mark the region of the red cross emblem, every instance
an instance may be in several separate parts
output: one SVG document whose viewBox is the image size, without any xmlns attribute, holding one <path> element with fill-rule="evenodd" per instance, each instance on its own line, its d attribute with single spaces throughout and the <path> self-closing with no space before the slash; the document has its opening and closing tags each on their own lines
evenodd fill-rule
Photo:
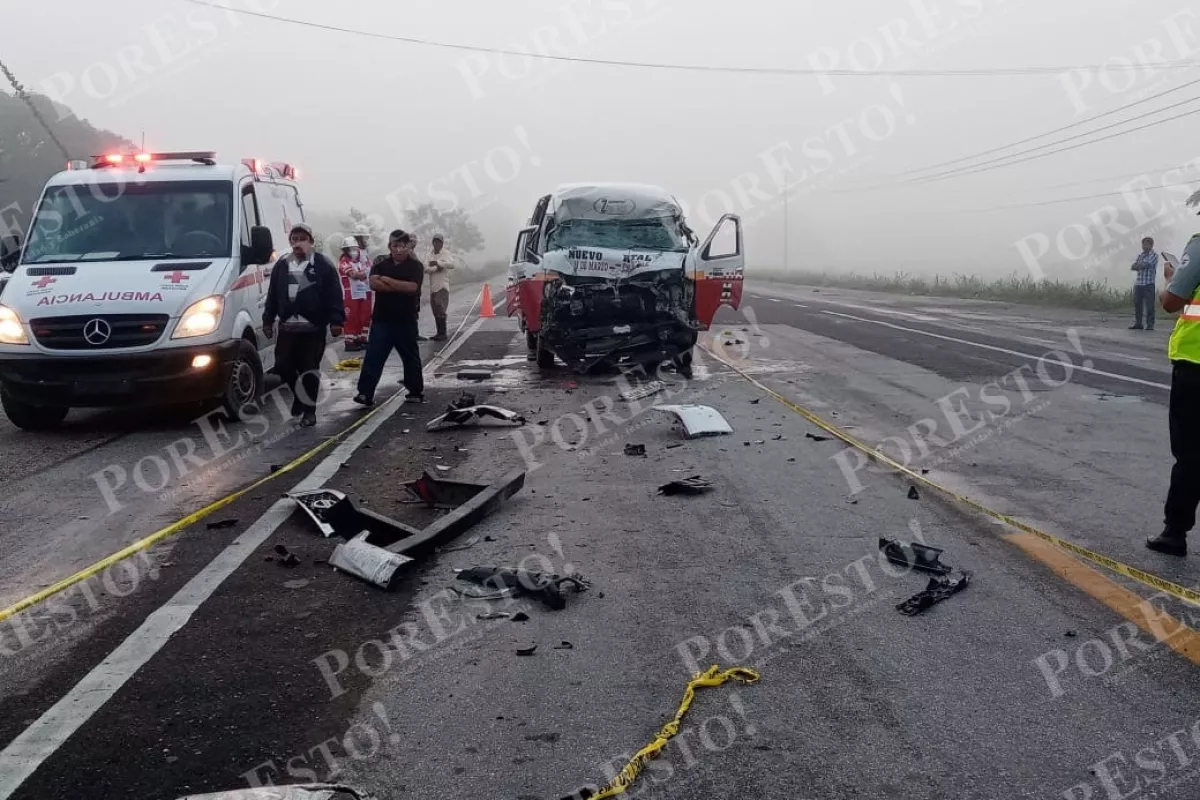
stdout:
<svg viewBox="0 0 1200 800">
<path fill-rule="evenodd" d="M 166 279 L 177 285 L 182 281 L 190 279 L 188 275 L 181 271 L 177 270 L 166 276 Z"/>
<path fill-rule="evenodd" d="M 32 284 L 38 288 L 43 289 L 58 280 L 54 277 L 48 275 L 42 277 Z"/>
</svg>

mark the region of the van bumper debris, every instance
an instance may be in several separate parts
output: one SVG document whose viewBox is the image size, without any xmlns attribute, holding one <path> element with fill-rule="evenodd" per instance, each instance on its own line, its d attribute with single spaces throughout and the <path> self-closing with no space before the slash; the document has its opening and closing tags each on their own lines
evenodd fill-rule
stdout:
<svg viewBox="0 0 1200 800">
<path fill-rule="evenodd" d="M 709 406 L 697 405 L 655 405 L 653 409 L 675 415 L 682 425 L 686 437 L 690 439 L 705 436 L 732 434 L 733 430 L 723 416 L 717 411 Z"/>
<path fill-rule="evenodd" d="M 883 551 L 888 561 L 895 564 L 939 575 L 946 575 L 953 571 L 951 567 L 940 562 L 940 557 L 944 550 L 914 542 L 910 543 L 886 538 L 879 538 L 879 549 Z"/>
<path fill-rule="evenodd" d="M 972 576 L 971 571 L 963 571 L 958 578 L 938 577 L 931 578 L 925 589 L 895 607 L 905 616 L 915 616 L 934 605 L 966 588 Z"/>
<path fill-rule="evenodd" d="M 188 795 L 178 800 L 374 800 L 373 796 L 352 787 L 334 784 L 302 784 L 304 785 L 274 786 L 267 788 L 245 789 L 199 795 Z"/>
</svg>

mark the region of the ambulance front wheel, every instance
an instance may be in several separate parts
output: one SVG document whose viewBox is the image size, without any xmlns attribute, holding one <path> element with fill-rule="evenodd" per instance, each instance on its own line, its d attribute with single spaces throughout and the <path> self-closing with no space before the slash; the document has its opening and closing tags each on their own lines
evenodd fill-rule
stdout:
<svg viewBox="0 0 1200 800">
<path fill-rule="evenodd" d="M 244 416 L 257 413 L 264 390 L 264 372 L 261 360 L 254 344 L 244 339 L 239 341 L 235 358 L 230 367 L 221 401 L 222 406 L 231 420 L 239 422 Z"/>
<path fill-rule="evenodd" d="M 0 389 L 0 402 L 7 417 L 18 428 L 32 431 L 53 429 L 60 425 L 67 415 L 69 408 L 53 406 L 49 407 L 32 405 L 21 401 L 11 396 L 7 390 Z"/>
</svg>

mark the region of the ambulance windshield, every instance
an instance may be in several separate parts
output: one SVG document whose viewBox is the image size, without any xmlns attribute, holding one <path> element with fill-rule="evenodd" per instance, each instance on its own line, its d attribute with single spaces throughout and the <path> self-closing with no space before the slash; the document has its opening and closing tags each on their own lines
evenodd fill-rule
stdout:
<svg viewBox="0 0 1200 800">
<path fill-rule="evenodd" d="M 149 260 L 167 258 L 230 257 L 233 245 L 233 184 L 228 181 L 182 181 L 178 182 L 110 183 L 49 187 L 36 214 L 24 256 L 24 263 Z"/>
</svg>

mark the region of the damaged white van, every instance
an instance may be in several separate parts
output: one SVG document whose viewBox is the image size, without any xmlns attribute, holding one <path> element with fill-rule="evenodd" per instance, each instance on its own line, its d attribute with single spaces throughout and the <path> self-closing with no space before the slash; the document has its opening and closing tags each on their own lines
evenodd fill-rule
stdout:
<svg viewBox="0 0 1200 800">
<path fill-rule="evenodd" d="M 115 153 L 73 163 L 47 181 L 24 244 L 12 239 L 0 243 L 0 263 L 11 275 L 0 299 L 0 397 L 6 416 L 21 429 L 42 429 L 60 424 L 72 407 L 143 405 L 190 401 L 221 403 L 233 420 L 261 400 L 265 357 L 274 352 L 260 330 L 269 270 L 275 259 L 274 242 L 286 242 L 291 225 L 304 220 L 292 166 L 248 159 L 236 164 L 219 164 L 213 151 L 158 153 Z"/>
<path fill-rule="evenodd" d="M 516 315 L 526 336 L 531 358 L 541 367 L 553 367 L 555 356 L 581 373 L 602 365 L 638 365 L 654 373 L 663 361 L 671 360 L 679 373 L 691 376 L 692 351 L 701 330 L 707 330 L 720 306 L 739 308 L 744 276 L 741 220 L 735 215 L 725 214 L 702 243 L 687 225 L 680 202 L 660 188 L 642 184 L 566 184 L 538 200 L 528 226 L 519 233 L 510 268 L 507 296 L 508 316 Z"/>
</svg>

